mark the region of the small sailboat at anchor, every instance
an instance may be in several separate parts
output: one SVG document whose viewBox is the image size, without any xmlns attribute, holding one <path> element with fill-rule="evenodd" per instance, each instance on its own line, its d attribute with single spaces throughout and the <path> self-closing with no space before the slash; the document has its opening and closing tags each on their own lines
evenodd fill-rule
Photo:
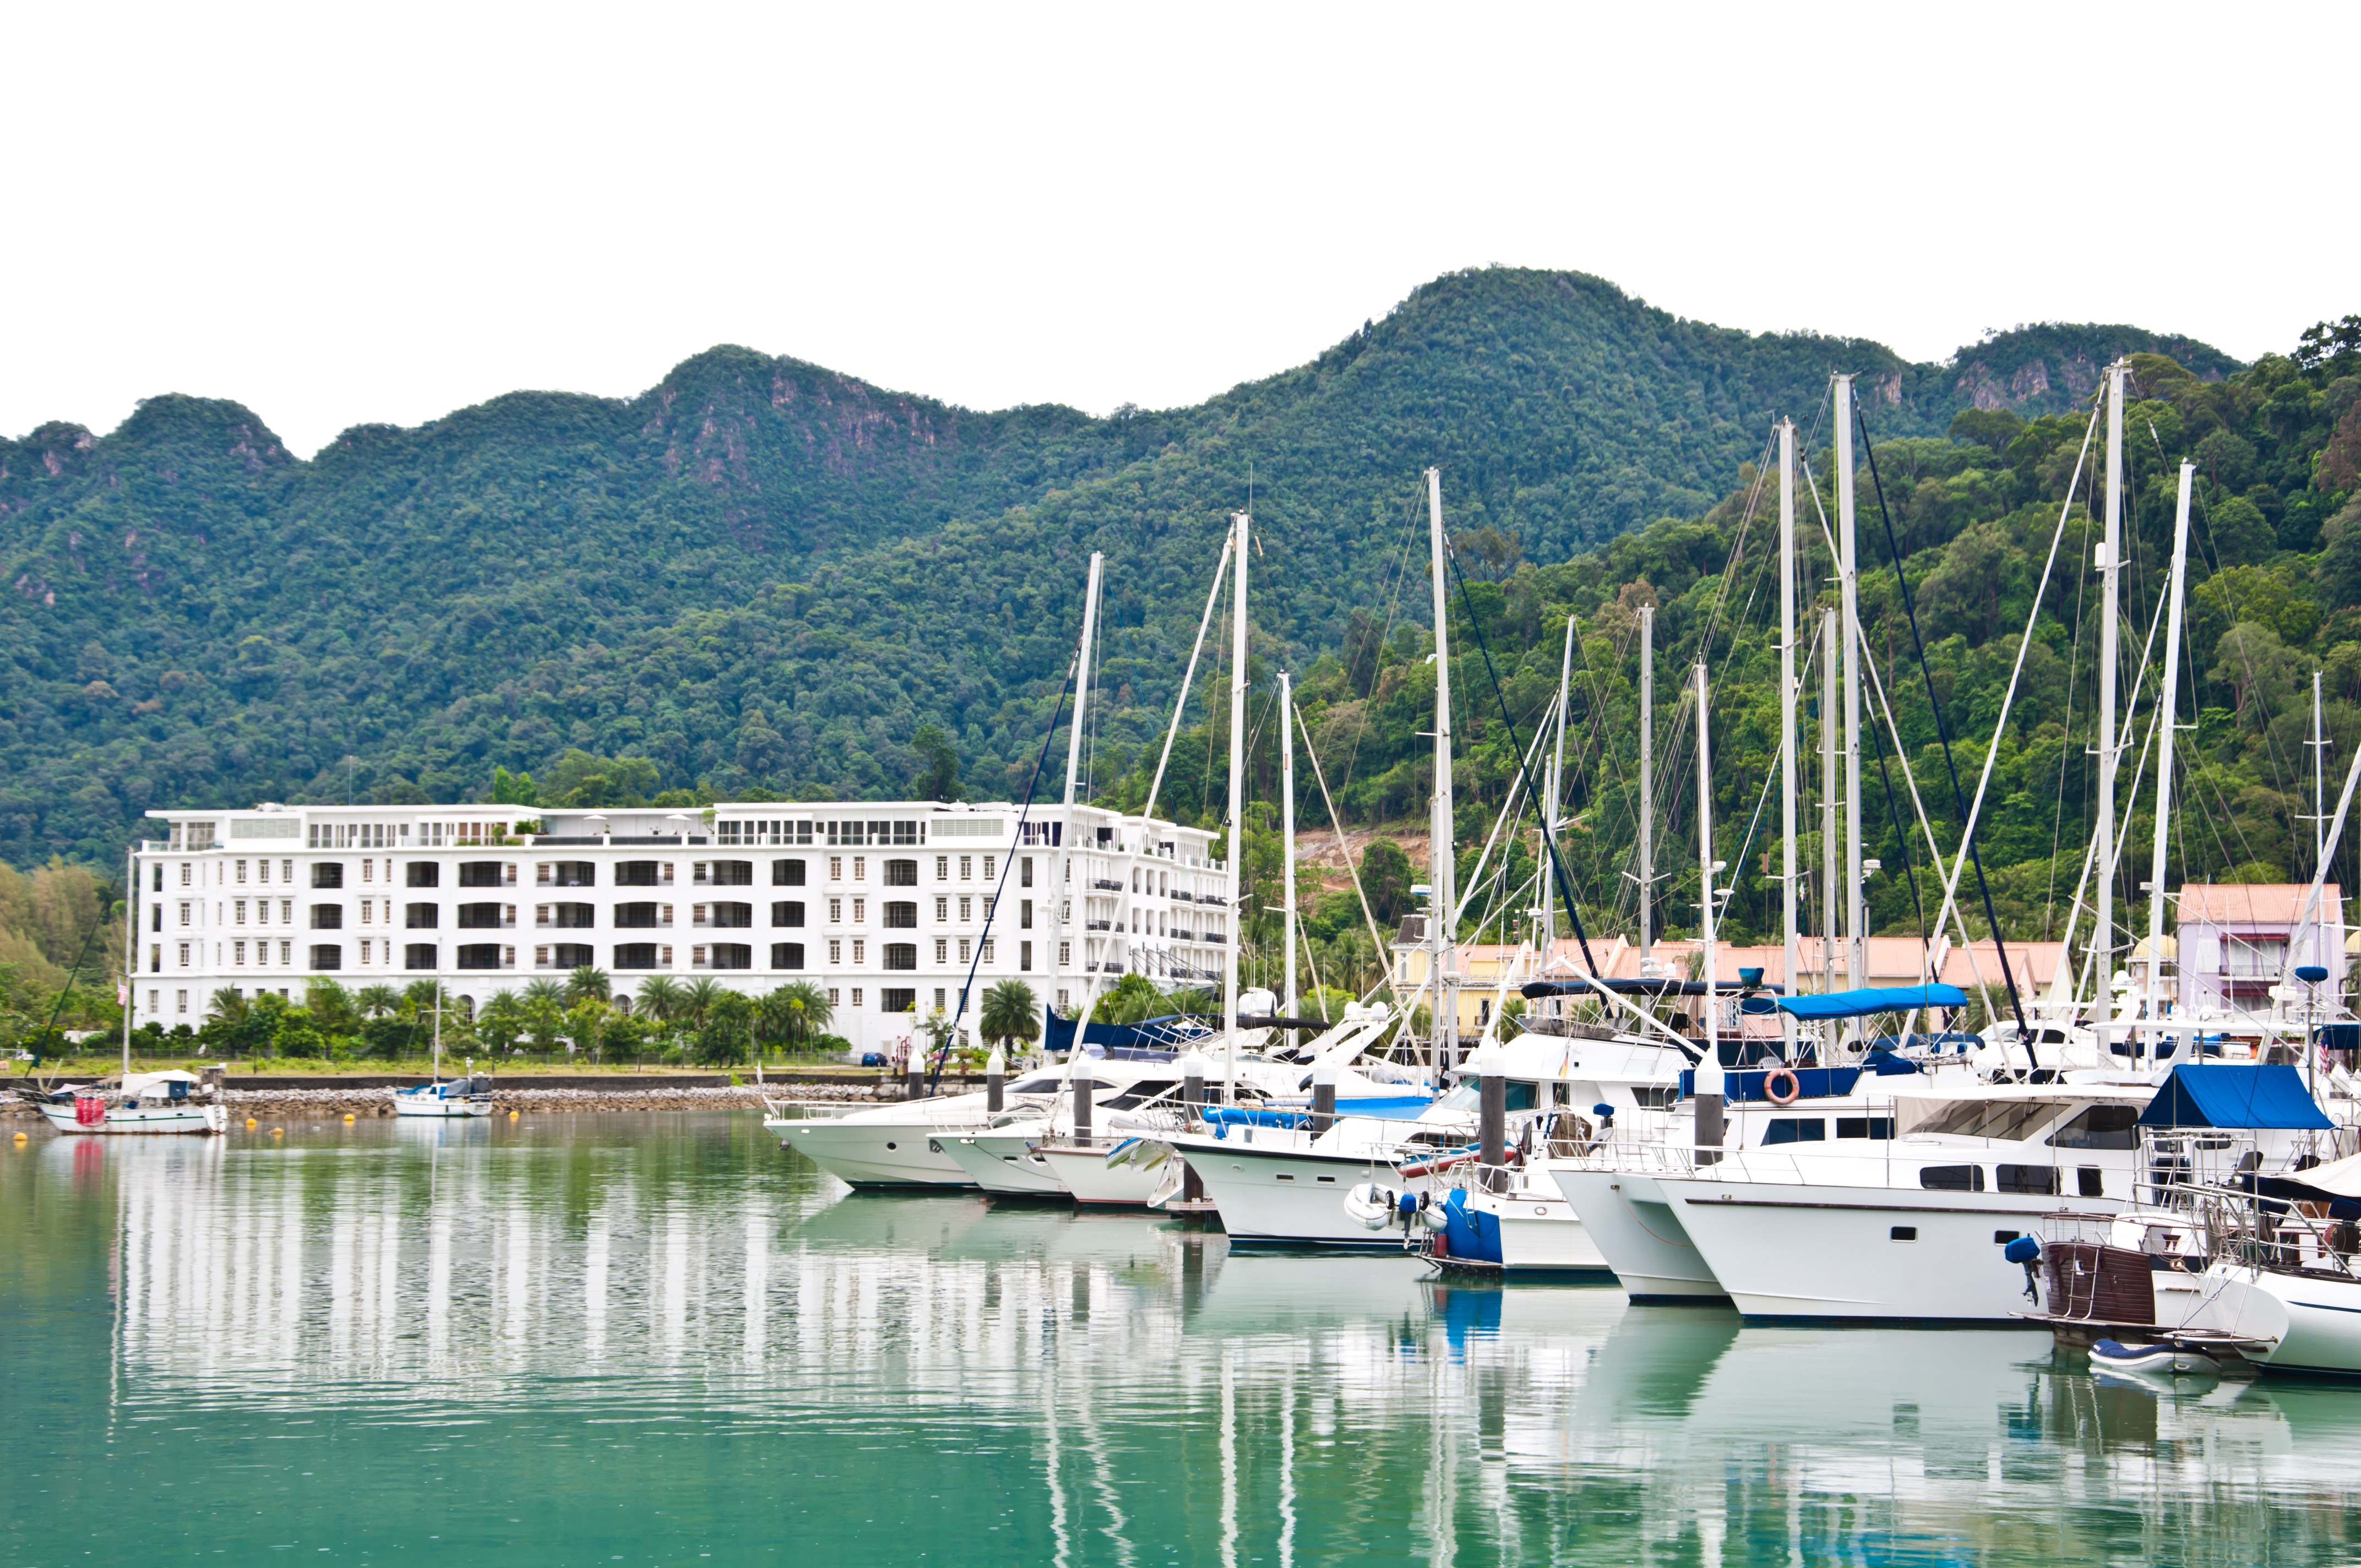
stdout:
<svg viewBox="0 0 2361 1568">
<path fill-rule="evenodd" d="M 454 1081 L 440 1080 L 440 1025 L 442 996 L 438 981 L 432 1071 L 429 1083 L 396 1091 L 394 1098 L 395 1115 L 402 1117 L 485 1117 L 493 1113 L 490 1077 L 473 1076 L 471 1061 L 468 1075 Z"/>
</svg>

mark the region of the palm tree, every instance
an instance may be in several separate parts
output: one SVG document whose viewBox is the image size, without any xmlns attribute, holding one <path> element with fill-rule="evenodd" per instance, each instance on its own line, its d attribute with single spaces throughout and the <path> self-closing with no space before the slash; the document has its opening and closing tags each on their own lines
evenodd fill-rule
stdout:
<svg viewBox="0 0 2361 1568">
<path fill-rule="evenodd" d="M 209 1000 L 207 1012 L 225 1024 L 242 1023 L 248 1016 L 250 1009 L 247 1000 L 238 988 L 225 987 L 215 991 Z"/>
<path fill-rule="evenodd" d="M 324 977 L 313 977 L 306 982 L 303 1005 L 324 1034 L 341 1034 L 348 1032 L 357 1014 L 351 995 L 337 981 Z"/>
<path fill-rule="evenodd" d="M 431 1016 L 441 1003 L 442 994 L 438 981 L 431 979 L 412 981 L 402 992 L 402 1003 L 413 1018 L 422 1014 Z"/>
<path fill-rule="evenodd" d="M 832 1013 L 824 990 L 809 981 L 796 981 L 778 988 L 762 999 L 761 1013 L 767 1035 L 792 1049 L 803 1047 L 832 1022 Z"/>
<path fill-rule="evenodd" d="M 978 1020 L 979 1032 L 988 1040 L 1003 1045 L 1012 1041 L 1031 1041 L 1039 1037 L 1040 1023 L 1036 998 L 1029 987 L 1021 981 L 1011 979 L 996 983 L 986 992 Z"/>
<path fill-rule="evenodd" d="M 668 976 L 655 975 L 644 980 L 638 989 L 636 999 L 637 1009 L 642 1015 L 660 1022 L 671 1020 L 679 1009 L 681 999 L 681 987 Z"/>
<path fill-rule="evenodd" d="M 520 1003 L 536 1047 L 546 1051 L 562 1036 L 566 997 L 565 988 L 555 980 L 547 977 L 536 977 L 524 987 Z"/>
<path fill-rule="evenodd" d="M 373 1019 L 391 1015 L 400 1010 L 401 1000 L 400 993 L 388 984 L 377 983 L 360 989 L 353 995 L 353 1002 L 364 1016 Z"/>
<path fill-rule="evenodd" d="M 496 1050 L 503 1052 L 512 1047 L 518 1036 L 527 1025 L 524 1010 L 516 994 L 506 990 L 496 993 L 484 1006 L 478 1018 L 478 1028 L 482 1037 Z"/>
<path fill-rule="evenodd" d="M 577 1002 L 588 999 L 605 1003 L 610 996 L 609 979 L 606 971 L 586 965 L 574 970 L 564 983 L 568 998 Z"/>
<path fill-rule="evenodd" d="M 607 1025 L 612 1014 L 606 1003 L 597 998 L 584 997 L 574 1003 L 565 1015 L 564 1027 L 572 1047 L 595 1058 L 603 1042 Z"/>
<path fill-rule="evenodd" d="M 680 1016 L 693 1028 L 700 1028 L 714 1011 L 728 990 L 708 975 L 695 980 L 682 991 L 678 1006 Z"/>
</svg>

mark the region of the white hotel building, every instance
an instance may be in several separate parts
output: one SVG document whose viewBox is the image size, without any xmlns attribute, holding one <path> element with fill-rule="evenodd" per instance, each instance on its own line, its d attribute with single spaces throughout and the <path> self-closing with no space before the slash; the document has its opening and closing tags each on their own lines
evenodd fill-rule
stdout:
<svg viewBox="0 0 2361 1568">
<path fill-rule="evenodd" d="M 973 964 L 971 1022 L 991 983 L 1016 977 L 1069 1013 L 1091 980 L 1140 971 L 1166 986 L 1219 981 L 1230 927 L 1231 877 L 1210 855 L 1213 834 L 1089 807 L 1036 806 L 1021 824 L 1017 806 L 922 803 L 723 804 L 697 812 L 616 808 L 604 812 L 495 806 L 327 806 L 263 804 L 249 811 L 150 811 L 168 834 L 136 850 L 136 1023 L 200 1025 L 217 989 L 300 998 L 309 978 L 326 975 L 351 988 L 438 977 L 459 1006 L 475 1009 L 499 992 L 589 965 L 606 970 L 620 998 L 648 976 L 709 977 L 752 995 L 800 979 L 823 987 L 834 1010 L 833 1030 L 862 1050 L 891 1048 L 932 1008 L 952 1012 Z"/>
</svg>

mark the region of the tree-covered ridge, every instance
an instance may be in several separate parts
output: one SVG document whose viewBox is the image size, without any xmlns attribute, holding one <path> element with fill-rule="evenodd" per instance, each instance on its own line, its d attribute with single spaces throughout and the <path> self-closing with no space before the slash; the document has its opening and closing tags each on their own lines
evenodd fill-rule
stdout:
<svg viewBox="0 0 2361 1568">
<path fill-rule="evenodd" d="M 307 463 L 291 457 L 250 411 L 195 397 L 158 397 L 106 436 L 56 424 L 0 446 L 0 548 L 6 550 L 0 726 L 0 854 L 27 864 L 55 851 L 111 863 L 145 807 L 287 800 L 452 798 L 482 795 L 496 765 L 544 773 L 569 750 L 652 762 L 664 787 L 726 795 L 900 794 L 934 764 L 912 741 L 929 721 L 955 739 L 972 793 L 1019 789 L 1068 659 L 1089 551 L 1111 562 L 1098 732 L 1119 754 L 1160 729 L 1228 510 L 1252 500 L 1262 544 L 1253 613 L 1265 653 L 1306 666 L 1400 587 L 1384 548 L 1430 463 L 1446 470 L 1454 521 L 1547 562 L 1709 506 L 1775 412 L 1813 407 L 1831 368 L 1857 370 L 1882 435 L 1938 435 L 1979 397 L 1960 367 L 2005 349 L 2006 371 L 2154 343 L 2128 329 L 2031 329 L 2039 343 L 1986 345 L 1948 366 L 1909 366 L 1875 344 L 1729 331 L 1675 318 L 1583 275 L 1498 269 L 1444 277 L 1314 361 L 1188 409 L 1092 417 L 1060 407 L 978 413 L 737 348 L 709 350 L 631 400 L 520 392 L 418 428 L 355 428 Z"/>
<path fill-rule="evenodd" d="M 2298 352 L 2209 381 L 2164 356 L 2136 354 L 2127 415 L 2122 689 L 2139 692 L 2119 772 L 2119 823 L 2127 823 L 2118 914 L 2140 907 L 2153 821 L 2153 766 L 2142 767 L 2164 650 L 2149 641 L 2169 571 L 2180 461 L 2197 464 L 2179 749 L 2168 880 L 2296 881 L 2313 874 L 2311 676 L 2321 671 L 2333 799 L 2361 723 L 2361 318 L 2308 332 Z M 1465 876 L 1517 767 L 1476 634 L 1479 628 L 1522 738 L 1530 741 L 1557 685 L 1567 617 L 1577 620 L 1565 847 L 1593 930 L 1630 931 L 1636 815 L 1638 609 L 1656 605 L 1658 928 L 1694 929 L 1697 894 L 1690 668 L 1702 656 L 1711 672 L 1717 857 L 1730 861 L 1729 935 L 1744 942 L 1775 936 L 1778 736 L 1775 491 L 1750 463 L 1733 490 L 1697 521 L 1664 520 L 1570 561 L 1488 573 L 1462 539 L 1463 565 L 1477 578 L 1453 601 L 1459 857 Z M 1876 459 L 1858 471 L 1862 625 L 1919 793 L 1946 853 L 1956 852 L 1961 825 L 1884 533 L 1890 518 L 1967 793 L 1981 772 L 2070 484 L 2074 497 L 1999 751 L 1979 839 L 2004 931 L 2015 938 L 2061 935 L 2094 820 L 2099 581 L 2091 563 L 2103 532 L 2104 432 L 2084 451 L 2087 409 L 2036 417 L 1965 408 L 1943 437 L 1896 435 L 1873 401 L 1865 411 Z M 1306 723 L 1348 823 L 1414 816 L 1429 791 L 1433 678 L 1427 634 L 1403 619 L 1362 621 L 1297 679 Z M 1876 719 L 1862 762 L 1875 929 L 1916 933 L 1941 902 L 1893 743 Z M 1820 518 L 1835 519 L 1833 455 L 1823 430 L 1798 510 L 1804 683 L 1802 861 L 1818 902 L 1817 616 L 1835 603 Z M 1180 741 L 1165 795 L 1185 812 L 1211 807 L 1201 788 L 1224 744 L 1218 713 Z M 1323 899 L 1314 929 L 1333 967 L 1368 961 L 1355 904 L 1340 892 Z M 1471 895 L 1477 907 L 1526 907 L 1514 890 L 1534 869 L 1529 834 Z M 1277 788 L 1276 723 L 1263 718 L 1250 733 L 1258 800 Z M 1277 842 L 1257 832 L 1247 867 L 1257 879 L 1276 874 Z M 2352 893 L 2361 848 L 2348 833 L 2332 874 Z M 1113 789 L 1126 803 L 1145 795 L 1151 758 Z M 1325 819 L 1317 789 L 1303 783 L 1299 819 Z M 1970 928 L 1986 928 L 1973 884 L 1961 890 Z M 1265 948 L 1275 936 L 1265 915 L 1251 934 Z"/>
</svg>

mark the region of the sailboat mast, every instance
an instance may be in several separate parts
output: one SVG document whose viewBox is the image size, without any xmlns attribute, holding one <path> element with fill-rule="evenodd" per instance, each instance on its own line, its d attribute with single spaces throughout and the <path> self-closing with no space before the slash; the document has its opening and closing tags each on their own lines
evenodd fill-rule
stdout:
<svg viewBox="0 0 2361 1568">
<path fill-rule="evenodd" d="M 1717 969 L 1715 919 L 1716 863 L 1713 857 L 1711 813 L 1711 773 L 1708 708 L 1708 670 L 1701 659 L 1694 669 L 1696 705 L 1697 773 L 1697 844 L 1701 883 L 1700 905 L 1700 944 L 1702 961 L 1704 1038 L 1708 1059 L 1718 1060 Z"/>
<path fill-rule="evenodd" d="M 1639 895 L 1638 948 L 1642 977 L 1652 975 L 1651 925 L 1653 882 L 1653 606 L 1642 606 L 1640 610 L 1641 653 L 1640 658 L 1641 707 L 1639 811 Z"/>
<path fill-rule="evenodd" d="M 1282 736 L 1281 793 L 1284 854 L 1284 959 L 1283 1016 L 1299 1017 L 1299 992 L 1297 972 L 1298 914 L 1296 863 L 1295 802 L 1293 763 L 1294 744 L 1290 675 L 1282 672 L 1279 678 Z"/>
<path fill-rule="evenodd" d="M 2147 970 L 2146 1012 L 2151 1021 L 2160 1018 L 2158 977 L 2161 967 L 2169 819 L 2171 806 L 2174 735 L 2187 548 L 2194 465 L 2185 460 L 2180 468 L 2173 556 L 2169 582 L 2164 672 L 2157 716 L 2158 753 L 2148 920 L 2148 960 Z"/>
<path fill-rule="evenodd" d="M 2323 763 L 2327 743 L 2323 722 L 2322 672 L 2316 669 L 2312 680 L 2312 735 L 2310 745 L 2313 752 L 2315 782 L 2315 866 L 2324 861 L 2326 855 L 2325 839 L 2326 823 Z"/>
<path fill-rule="evenodd" d="M 1433 964 L 1437 979 L 1435 1019 L 1439 1069 L 1455 1065 L 1457 1042 L 1456 914 L 1451 730 L 1450 660 L 1447 633 L 1447 594 L 1445 551 L 1439 468 L 1427 469 L 1436 681 L 1434 765 L 1430 837 L 1430 881 L 1432 884 Z"/>
<path fill-rule="evenodd" d="M 2092 927 L 2093 996 L 2091 1018 L 2104 1049 L 2113 1004 L 2114 901 L 2117 871 L 2114 832 L 2118 633 L 2120 519 L 2122 508 L 2122 449 L 2125 362 L 2120 359 L 2107 367 L 2108 433 L 2104 535 L 2100 564 L 2103 582 L 2099 659 L 2098 739 L 2099 795 L 2095 830 L 2099 868 Z"/>
<path fill-rule="evenodd" d="M 1836 817 L 1839 800 L 1837 780 L 1838 671 L 1838 611 L 1824 610 L 1821 620 L 1821 655 L 1822 686 L 1818 729 L 1821 751 L 1821 826 L 1823 892 L 1819 916 L 1823 992 L 1835 991 L 1839 913 L 1839 839 Z"/>
<path fill-rule="evenodd" d="M 1058 851 L 1053 859 L 1049 890 L 1049 991 L 1048 1008 L 1057 1006 L 1065 961 L 1065 948 L 1078 784 L 1091 673 L 1092 643 L 1103 585 L 1104 554 L 1094 551 L 1090 559 L 1083 619 L 1075 673 L 1075 692 Z M 1079 1026 L 1071 1044 L 1069 1068 L 1083 1044 Z"/>
<path fill-rule="evenodd" d="M 1232 610 L 1232 674 L 1229 710 L 1229 752 L 1227 805 L 1226 863 L 1232 884 L 1226 906 L 1229 918 L 1224 951 L 1224 1099 L 1235 1094 L 1236 1079 L 1238 975 L 1242 927 L 1245 911 L 1242 849 L 1247 640 L 1248 567 L 1251 522 L 1247 512 L 1235 513 L 1235 572 Z"/>
<path fill-rule="evenodd" d="M 1569 614 L 1562 656 L 1561 681 L 1556 699 L 1556 735 L 1549 782 L 1542 847 L 1536 861 L 1542 868 L 1541 882 L 1543 917 L 1539 957 L 1540 975 L 1545 977 L 1554 948 L 1556 918 L 1554 878 L 1547 872 L 1547 857 L 1562 814 L 1564 755 L 1570 701 L 1571 652 L 1576 628 L 1576 618 Z"/>
<path fill-rule="evenodd" d="M 1783 420 L 1779 426 L 1780 466 L 1781 779 L 1784 983 L 1794 995 L 1799 967 L 1796 846 L 1796 704 L 1795 598 L 1795 427 L 1792 420 Z M 1795 1060 L 1795 1026 L 1793 1015 L 1782 1014 L 1784 1056 Z"/>
<path fill-rule="evenodd" d="M 1863 897 L 1863 817 L 1861 775 L 1861 736 L 1859 609 L 1852 438 L 1853 376 L 1842 373 L 1835 378 L 1836 464 L 1839 529 L 1844 743 L 1845 873 L 1842 899 L 1848 985 L 1866 986 L 1866 911 Z M 1849 1026 L 1848 1034 L 1858 1034 L 1858 1024 Z"/>
<path fill-rule="evenodd" d="M 137 970 L 137 905 L 139 890 L 136 846 L 126 851 L 126 877 L 125 904 L 126 933 L 120 980 L 123 1023 L 123 1073 L 126 1080 L 131 1071 L 131 1037 L 135 994 L 134 987 Z"/>
</svg>

